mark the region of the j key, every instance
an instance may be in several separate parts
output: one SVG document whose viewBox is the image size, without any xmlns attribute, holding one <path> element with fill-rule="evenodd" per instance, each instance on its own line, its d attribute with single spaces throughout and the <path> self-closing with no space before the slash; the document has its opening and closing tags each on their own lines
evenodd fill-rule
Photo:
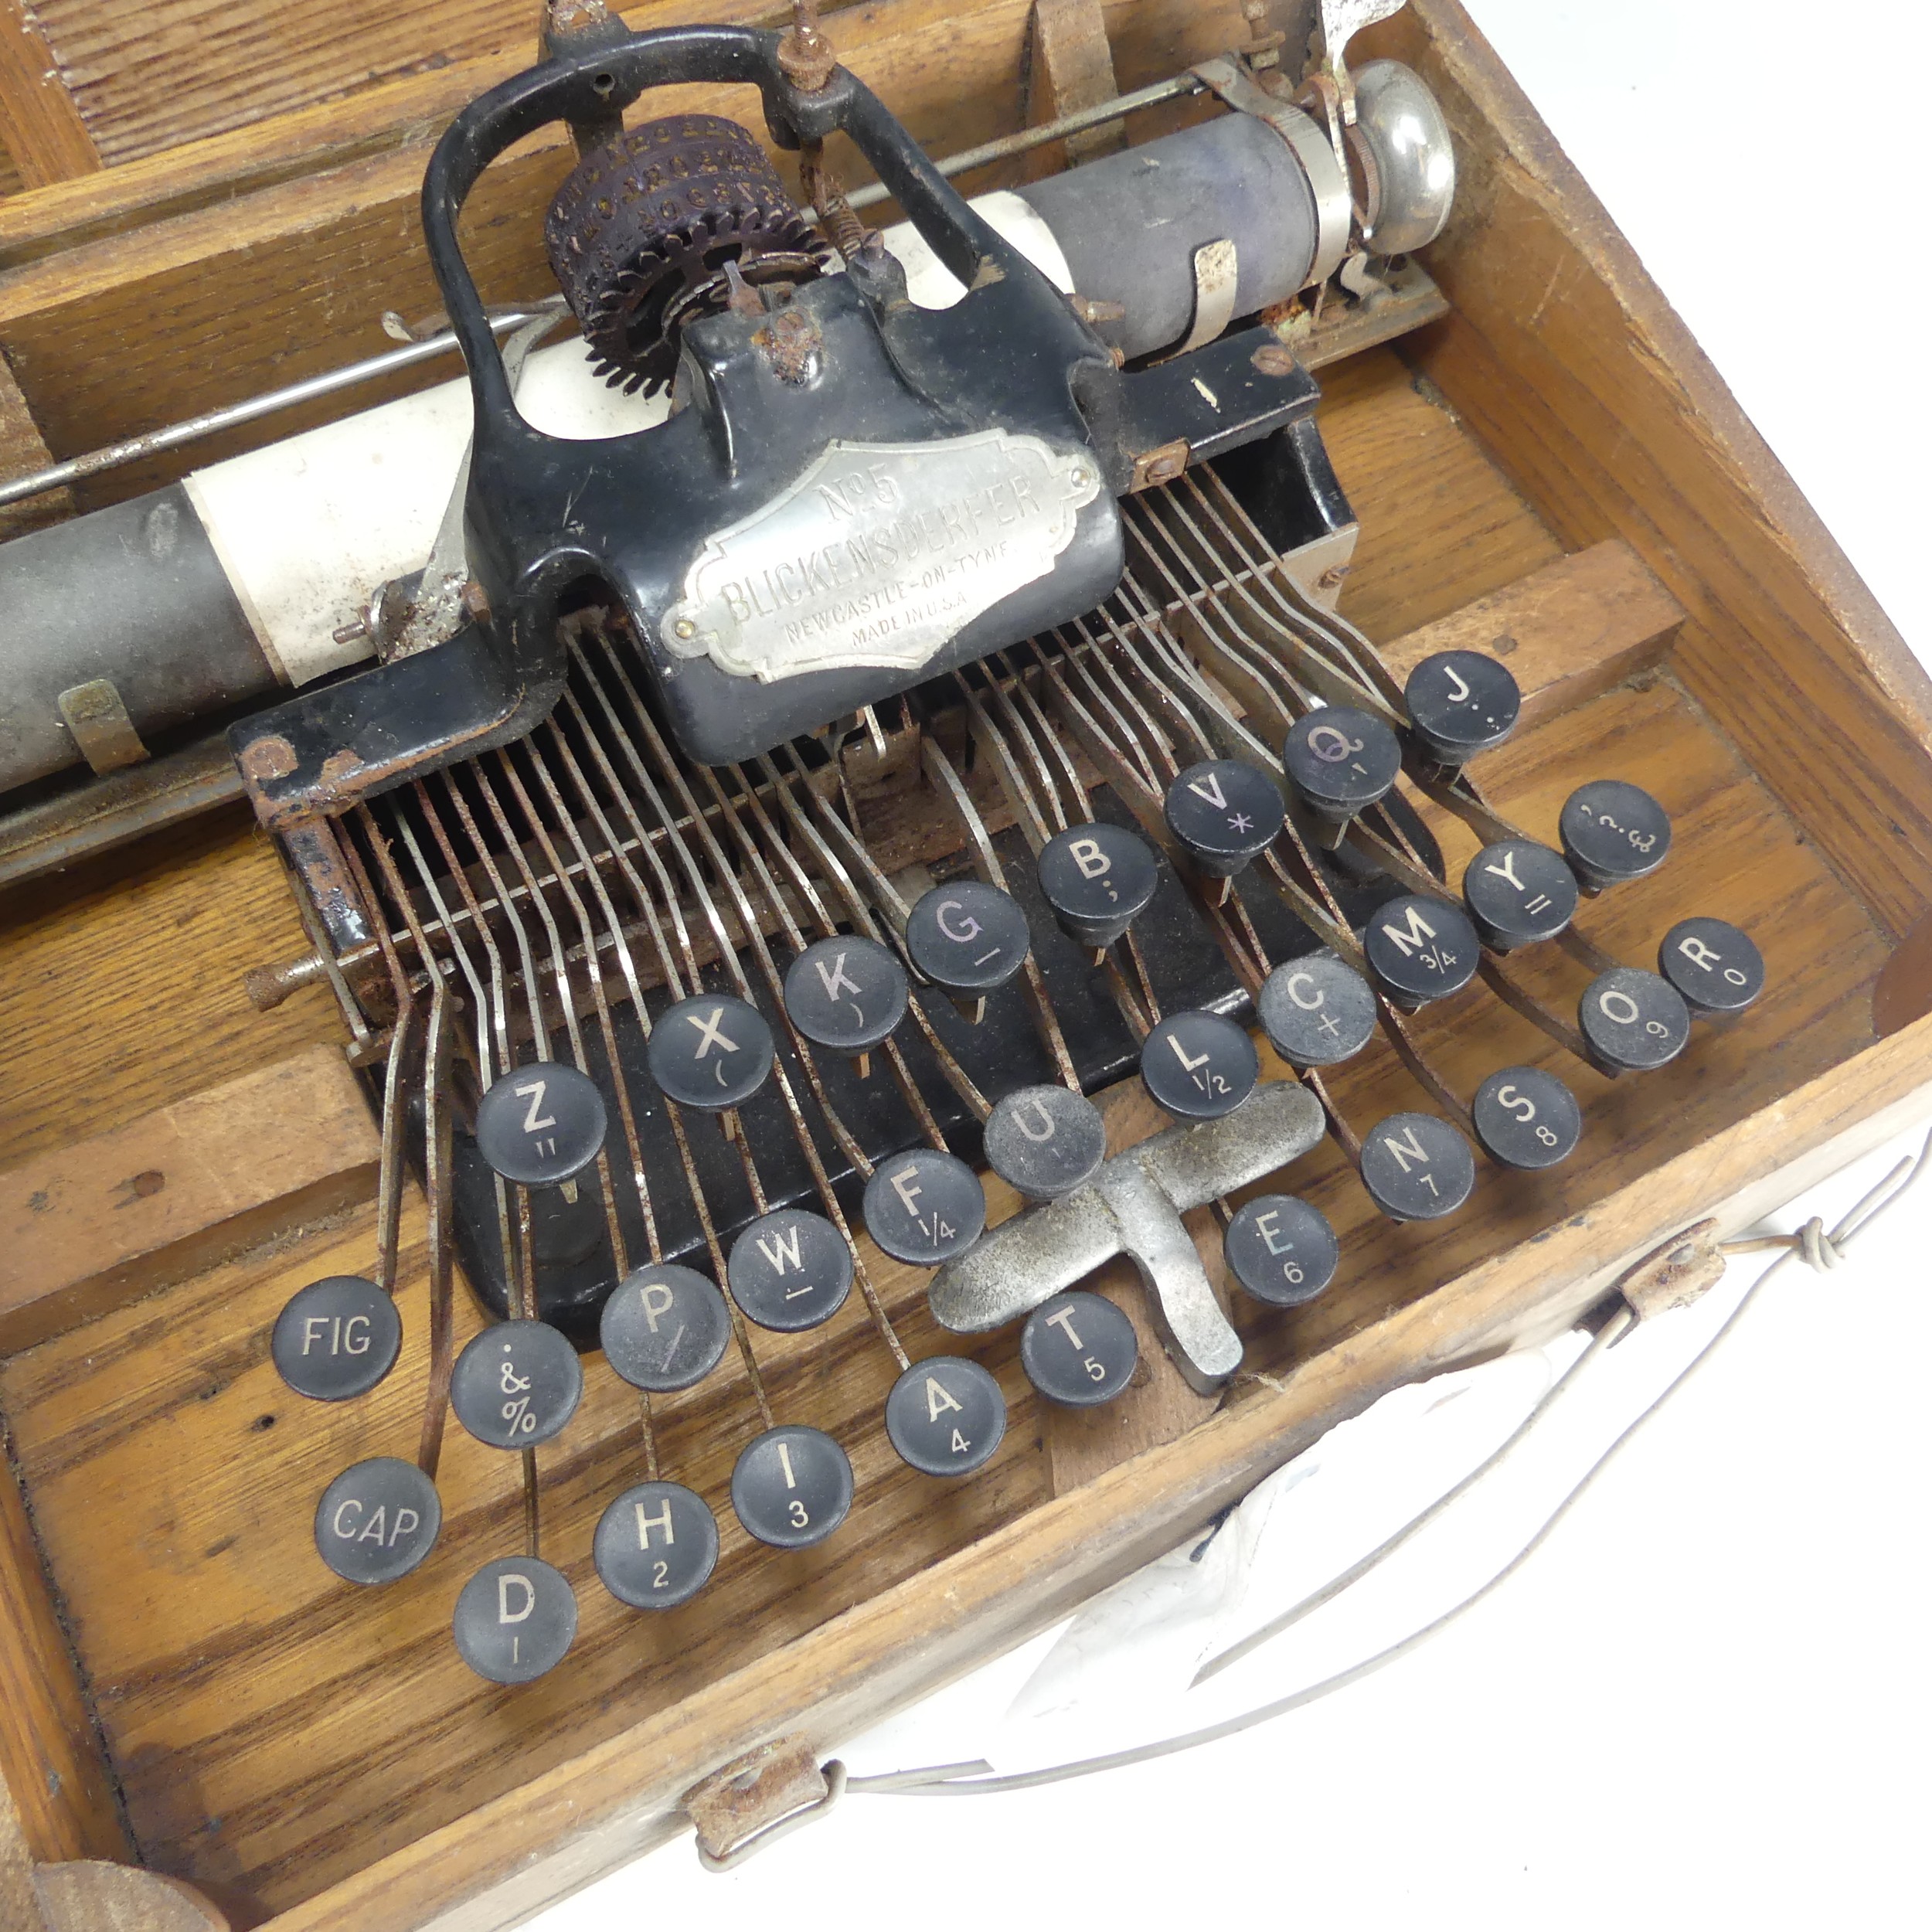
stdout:
<svg viewBox="0 0 1932 1932">
<path fill-rule="evenodd" d="M 1696 917 L 1679 923 L 1667 933 L 1658 950 L 1658 970 L 1695 1012 L 1723 1015 L 1742 1011 L 1756 1000 L 1764 989 L 1767 974 L 1761 954 L 1750 937 L 1734 925 L 1713 917 Z"/>
<path fill-rule="evenodd" d="M 1395 732 L 1379 718 L 1353 709 L 1330 706 L 1318 709 L 1296 721 L 1286 735 L 1284 762 L 1294 787 L 1318 816 L 1332 821 L 1343 821 L 1382 800 L 1393 787 L 1400 770 L 1401 747 Z"/>
<path fill-rule="evenodd" d="M 1258 1052 L 1245 1030 L 1234 1021 L 1206 1011 L 1187 1011 L 1173 1015 L 1151 1029 L 1141 1048 L 1139 1070 L 1149 1093 L 1163 1109 L 1182 1120 L 1213 1120 L 1233 1111 L 1250 1096 L 1259 1079 Z"/>
<path fill-rule="evenodd" d="M 1267 1194 L 1250 1200 L 1233 1216 L 1223 1234 L 1223 1252 L 1230 1273 L 1246 1292 L 1265 1304 L 1277 1307 L 1297 1307 L 1318 1296 L 1332 1281 L 1340 1260 L 1339 1242 L 1330 1223 L 1318 1209 L 1297 1196 Z"/>
<path fill-rule="evenodd" d="M 887 1399 L 885 1417 L 889 1440 L 903 1461 L 923 1474 L 937 1477 L 965 1476 L 984 1465 L 997 1450 L 1005 1431 L 1007 1411 L 1004 1396 L 996 1379 L 979 1363 L 964 1358 L 939 1356 L 915 1362 L 898 1379 Z"/>
<path fill-rule="evenodd" d="M 1454 767 L 1501 743 L 1513 730 L 1520 712 L 1520 690 L 1512 673 L 1497 659 L 1477 652 L 1458 650 L 1432 655 L 1418 662 L 1406 679 L 1403 702 L 1417 736 L 1440 764 Z"/>
<path fill-rule="evenodd" d="M 528 1185 L 556 1185 L 570 1179 L 592 1163 L 603 1144 L 607 1123 L 604 1101 L 595 1084 L 577 1068 L 557 1062 L 540 1062 L 504 1073 L 486 1090 L 477 1109 L 475 1138 L 478 1148 L 492 1169 L 507 1179 Z"/>
<path fill-rule="evenodd" d="M 813 1213 L 784 1208 L 754 1219 L 736 1238 L 727 1262 L 727 1281 L 733 1297 L 747 1318 L 764 1328 L 782 1332 L 805 1330 L 828 1320 L 844 1304 L 854 1278 L 853 1254 L 844 1236 L 829 1219 Z"/>
<path fill-rule="evenodd" d="M 549 1440 L 561 1431 L 575 1413 L 583 1392 L 582 1370 L 576 1351 L 560 1331 L 546 1322 L 519 1319 L 498 1323 L 474 1338 L 458 1356 L 451 1378 L 450 1398 L 452 1409 L 466 1430 L 481 1441 L 502 1449 L 519 1449 Z"/>
<path fill-rule="evenodd" d="M 1029 1200 L 1046 1201 L 1070 1192 L 1092 1179 L 1106 1158 L 1106 1134 L 1103 1116 L 1091 1101 L 1062 1085 L 1026 1087 L 1009 1093 L 996 1103 L 985 1128 L 984 1145 L 987 1165 Z"/>
<path fill-rule="evenodd" d="M 1070 828 L 1052 838 L 1038 855 L 1037 872 L 1041 889 L 1063 930 L 1079 944 L 1097 948 L 1109 945 L 1122 936 L 1151 900 L 1158 880 L 1158 860 L 1151 847 L 1135 833 L 1110 824 L 1094 822 Z"/>
<path fill-rule="evenodd" d="M 1455 992 L 1468 984 L 1479 964 L 1480 944 L 1470 919 L 1460 907 L 1444 900 L 1406 896 L 1389 902 L 1370 917 L 1364 933 L 1364 948 L 1372 969 L 1396 1005 L 1410 1011 Z"/>
<path fill-rule="evenodd" d="M 911 910 L 905 935 L 908 954 L 920 971 L 935 984 L 951 992 L 970 995 L 985 995 L 1005 984 L 1021 970 L 1030 950 L 1030 935 L 1024 912 L 1010 895 L 977 880 L 961 880 L 927 892 Z"/>
<path fill-rule="evenodd" d="M 785 1549 L 808 1547 L 829 1536 L 845 1519 L 853 1498 L 853 1480 L 850 1462 L 838 1443 L 818 1429 L 786 1424 L 764 1432 L 745 1448 L 735 1465 L 730 1485 L 733 1509 L 745 1529 L 759 1541 Z"/>
<path fill-rule="evenodd" d="M 359 1462 L 342 1473 L 325 1488 L 316 1509 L 313 1532 L 318 1553 L 329 1569 L 347 1580 L 367 1585 L 390 1583 L 416 1568 L 429 1553 L 440 1530 L 440 1502 L 433 1482 L 413 1464 L 386 1456 Z"/>
<path fill-rule="evenodd" d="M 1473 1189 L 1475 1176 L 1474 1155 L 1466 1139 L 1453 1128 L 1432 1115 L 1410 1112 L 1389 1116 L 1362 1137 L 1360 1175 L 1372 1199 L 1384 1214 L 1396 1220 L 1423 1220 L 1444 1217 L 1462 1206 Z"/>
<path fill-rule="evenodd" d="M 1366 978 L 1325 949 L 1274 969 L 1263 985 L 1257 1004 L 1261 1026 L 1278 1056 L 1299 1070 L 1338 1064 L 1355 1056 L 1375 1033 L 1378 1014 L 1374 993 Z"/>
<path fill-rule="evenodd" d="M 636 1609 L 669 1610 L 687 1602 L 702 1589 L 715 1569 L 720 1544 L 715 1517 L 708 1505 L 692 1490 L 675 1482 L 651 1481 L 625 1490 L 604 1511 L 594 1536 L 593 1558 L 599 1577 L 614 1597 Z"/>
<path fill-rule="evenodd" d="M 665 1011 L 652 1029 L 646 1049 L 650 1073 L 662 1092 L 680 1105 L 716 1112 L 736 1107 L 757 1094 L 770 1073 L 774 1056 L 772 1035 L 762 1015 L 747 1002 L 730 995 L 700 995 L 679 1002 Z"/>
<path fill-rule="evenodd" d="M 547 1672 L 566 1655 L 577 1634 L 578 1613 L 574 1594 L 567 1580 L 555 1567 L 532 1556 L 499 1559 L 485 1564 L 469 1579 L 459 1594 L 453 1615 L 453 1633 L 457 1651 L 472 1670 L 489 1681 L 507 1685 L 529 1682 Z"/>
<path fill-rule="evenodd" d="M 1271 844 L 1283 827 L 1286 808 L 1274 779 L 1258 767 L 1234 760 L 1219 760 L 1199 763 L 1182 771 L 1168 787 L 1163 807 L 1167 825 L 1204 876 L 1218 878 L 1237 875 Z"/>
<path fill-rule="evenodd" d="M 294 1392 L 316 1400 L 337 1401 L 361 1396 L 377 1386 L 393 1367 L 400 1349 L 402 1325 L 393 1300 L 375 1284 L 361 1277 L 335 1275 L 310 1284 L 292 1297 L 277 1319 L 271 1337 L 271 1355 L 284 1381 Z"/>
<path fill-rule="evenodd" d="M 1568 798 L 1560 815 L 1560 833 L 1565 855 L 1583 886 L 1594 891 L 1644 876 L 1659 867 L 1669 851 L 1672 834 L 1670 819 L 1658 801 L 1639 787 L 1619 781 L 1602 780 L 1585 784 Z"/>
<path fill-rule="evenodd" d="M 1580 894 L 1575 876 L 1560 854 L 1533 842 L 1512 840 L 1486 846 L 1471 859 L 1463 877 L 1463 900 L 1483 944 L 1502 952 L 1556 937 L 1568 925 L 1576 910 Z"/>
<path fill-rule="evenodd" d="M 692 1386 L 716 1367 L 730 1339 L 730 1319 L 723 1294 L 711 1281 L 688 1267 L 658 1263 L 635 1270 L 611 1292 L 600 1316 L 600 1343 L 611 1369 L 631 1386 L 653 1393 L 668 1393 Z"/>
<path fill-rule="evenodd" d="M 1055 1296 L 1031 1313 L 1021 1332 L 1022 1367 L 1036 1389 L 1050 1400 L 1070 1406 L 1094 1406 L 1113 1400 L 1126 1388 L 1138 1361 L 1138 1339 L 1131 1321 L 1113 1301 L 1091 1291 L 1073 1289 Z"/>
<path fill-rule="evenodd" d="M 1569 1088 L 1554 1076 L 1533 1066 L 1509 1066 L 1489 1076 L 1478 1090 L 1471 1109 L 1475 1128 L 1481 1145 L 1498 1162 L 1519 1169 L 1536 1170 L 1556 1165 L 1573 1151 L 1581 1136 L 1582 1119 L 1578 1104 Z"/>
<path fill-rule="evenodd" d="M 935 1267 L 963 1253 L 975 1242 L 985 1227 L 985 1202 L 983 1188 L 971 1168 L 948 1152 L 920 1149 L 885 1158 L 866 1184 L 862 1202 L 864 1220 L 874 1241 L 886 1253 L 911 1265 Z"/>
<path fill-rule="evenodd" d="M 908 995 L 907 979 L 898 961 L 883 947 L 864 937 L 840 937 L 821 940 L 803 952 L 787 969 L 784 984 L 784 1007 L 798 1031 L 815 1044 L 854 1055 L 879 1046 L 894 1030 L 906 1012 Z"/>
<path fill-rule="evenodd" d="M 1690 1012 L 1681 995 L 1665 978 L 1635 968 L 1618 967 L 1601 975 L 1587 987 L 1578 1005 L 1579 1025 L 1594 1059 L 1607 1071 L 1623 1072 L 1649 1071 L 1666 1064 L 1682 1051 L 1689 1036 Z"/>
</svg>

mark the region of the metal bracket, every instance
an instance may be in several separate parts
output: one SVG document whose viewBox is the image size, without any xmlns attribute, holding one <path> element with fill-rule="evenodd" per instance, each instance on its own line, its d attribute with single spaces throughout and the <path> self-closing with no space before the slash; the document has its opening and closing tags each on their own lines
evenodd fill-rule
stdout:
<svg viewBox="0 0 1932 1932">
<path fill-rule="evenodd" d="M 1691 1304 L 1722 1278 L 1726 1261 L 1717 1243 L 1717 1221 L 1707 1218 L 1682 1231 L 1627 1271 L 1616 1283 L 1616 1291 L 1641 1321 Z"/>
<path fill-rule="evenodd" d="M 846 1780 L 845 1767 L 836 1759 L 821 1767 L 810 1740 L 795 1733 L 762 1745 L 723 1767 L 686 1794 L 683 1807 L 695 1826 L 699 1858 L 705 1870 L 719 1873 L 732 1869 L 787 1833 L 829 1812 L 842 1794 Z"/>
<path fill-rule="evenodd" d="M 939 1270 L 929 1285 L 931 1311 L 941 1325 L 957 1333 L 981 1333 L 1022 1317 L 1118 1255 L 1127 1255 L 1139 1269 L 1177 1366 L 1193 1386 L 1209 1393 L 1236 1370 L 1243 1345 L 1220 1306 L 1182 1215 L 1271 1173 L 1316 1145 L 1325 1131 L 1322 1109 L 1298 1083 L 1264 1084 L 1244 1105 L 1218 1121 L 1170 1129 L 1109 1160 L 1091 1184 L 1057 1200 L 1029 1209 L 992 1230 L 964 1255 Z"/>
<path fill-rule="evenodd" d="M 98 678 L 61 691 L 56 699 L 61 715 L 82 754 L 97 775 L 105 774 L 145 760 L 151 756 L 134 724 L 115 685 L 107 678 Z"/>
</svg>

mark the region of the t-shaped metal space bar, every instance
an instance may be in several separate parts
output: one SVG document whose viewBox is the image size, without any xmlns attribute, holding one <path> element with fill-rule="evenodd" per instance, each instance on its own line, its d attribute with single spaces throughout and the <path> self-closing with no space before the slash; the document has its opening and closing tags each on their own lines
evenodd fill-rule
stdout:
<svg viewBox="0 0 1932 1932">
<path fill-rule="evenodd" d="M 954 1333 L 984 1332 L 1022 1317 L 1121 1253 L 1128 1256 L 1140 1270 L 1178 1366 L 1196 1387 L 1210 1391 L 1239 1367 L 1243 1343 L 1219 1305 L 1181 1215 L 1270 1174 L 1317 1145 L 1325 1128 L 1321 1108 L 1300 1084 L 1279 1081 L 1260 1087 L 1247 1103 L 1217 1121 L 1171 1128 L 1107 1162 L 1092 1182 L 1062 1199 L 1026 1209 L 934 1274 L 928 1291 L 934 1318 Z"/>
</svg>

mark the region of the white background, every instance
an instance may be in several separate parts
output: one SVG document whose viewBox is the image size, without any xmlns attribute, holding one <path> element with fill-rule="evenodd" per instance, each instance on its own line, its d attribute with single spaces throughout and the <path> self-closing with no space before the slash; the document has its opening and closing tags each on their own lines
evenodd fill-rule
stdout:
<svg viewBox="0 0 1932 1932">
<path fill-rule="evenodd" d="M 1240 1739 L 1155 1765 L 1013 1797 L 936 1800 L 861 1796 L 726 1878 L 702 1874 L 687 1838 L 545 1914 L 542 1932 L 603 1932 L 673 1922 L 711 1931 L 1111 1925 L 1893 1927 L 1932 1923 L 1925 1873 L 1927 1561 L 1930 1188 L 1829 1277 L 1786 1268 L 1709 1368 L 1624 1454 L 1526 1570 L 1459 1626 L 1376 1678 Z M 1923 0 L 1832 7 L 1782 0 L 1466 0 L 1472 13 L 1908 640 L 1932 656 L 1925 563 L 1927 150 L 1923 94 L 1932 45 Z M 1732 1302 L 1752 1260 L 1700 1309 L 1647 1329 L 1604 1362 L 1602 1378 L 1482 1517 L 1455 1518 L 1358 1620 L 1362 1649 L 1442 1608 L 1510 1547 Z M 1037 1644 L 842 1753 L 855 1773 L 999 1753 L 1003 1713 L 1043 1647 Z M 1289 1691 L 1309 1675 L 1284 1649 L 1231 1672 L 1209 1716 Z M 1888 1158 L 1820 1191 L 1824 1211 L 1844 1206 Z M 1175 1721 L 1165 1705 L 1121 1714 L 1123 1733 Z"/>
</svg>

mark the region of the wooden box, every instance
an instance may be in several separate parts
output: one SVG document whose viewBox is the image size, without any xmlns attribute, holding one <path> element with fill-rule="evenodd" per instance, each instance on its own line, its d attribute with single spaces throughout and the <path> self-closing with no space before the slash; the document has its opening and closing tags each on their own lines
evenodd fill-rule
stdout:
<svg viewBox="0 0 1932 1932">
<path fill-rule="evenodd" d="M 1726 916 L 1760 936 L 1771 983 L 1760 1005 L 1643 1083 L 1582 1080 L 1591 1153 L 1549 1176 L 1489 1181 L 1464 1215 L 1430 1229 L 1379 1219 L 1330 1146 L 1296 1171 L 1343 1233 L 1347 1270 L 1335 1291 L 1296 1314 L 1246 1320 L 1248 1364 L 1221 1403 L 1150 1396 L 1111 1434 L 1042 1414 L 1003 1339 L 983 1352 L 1012 1405 L 1008 1447 L 976 1481 L 942 1489 L 895 1462 L 877 1423 L 890 1367 L 854 1324 L 774 1351 L 774 1379 L 852 1448 L 862 1499 L 845 1530 L 811 1553 L 757 1553 L 729 1521 L 718 1579 L 684 1611 L 641 1619 L 596 1587 L 587 1530 L 635 1455 L 633 1415 L 606 1376 L 543 1462 L 554 1558 L 580 1587 L 583 1628 L 564 1665 L 515 1692 L 471 1678 L 447 1643 L 450 1600 L 519 1507 L 510 1461 L 460 1439 L 445 1456 L 444 1543 L 424 1569 L 384 1593 L 357 1593 L 321 1569 L 308 1535 L 312 1496 L 344 1463 L 412 1442 L 422 1352 L 423 1213 L 406 1208 L 402 1371 L 352 1413 L 293 1403 L 267 1360 L 272 1315 L 302 1281 L 368 1267 L 374 1245 L 375 1129 L 323 992 L 253 1012 L 242 975 L 308 946 L 274 851 L 238 804 L 11 893 L 0 910 L 0 1394 L 12 1471 L 0 1495 L 0 1921 L 31 1926 L 35 1896 L 58 1927 L 107 1926 L 107 1860 L 189 1881 L 240 1925 L 298 1932 L 508 1925 L 680 1828 L 682 1794 L 722 1764 L 784 1733 L 821 1749 L 1016 1641 L 1197 1527 L 1329 1426 L 1407 1379 L 1568 1325 L 1633 1264 L 1700 1219 L 1739 1226 L 1925 1109 L 1932 1079 L 1932 688 L 1454 0 L 1417 0 L 1355 44 L 1419 69 L 1451 116 L 1461 176 L 1456 216 L 1425 259 L 1451 311 L 1424 331 L 1325 370 L 1321 424 L 1362 529 L 1342 608 L 1398 661 L 1454 642 L 1505 654 L 1530 699 L 1525 728 L 1484 771 L 1511 815 L 1546 838 L 1578 770 L 1615 772 L 1653 789 L 1678 827 L 1672 864 L 1594 913 L 1595 936 L 1628 958 L 1690 912 Z M 0 9 L 0 340 L 9 464 L 75 454 L 372 352 L 381 311 L 434 312 L 415 200 L 434 135 L 461 104 L 532 57 L 525 0 L 471 0 L 426 16 L 351 0 L 304 14 L 243 0 L 209 38 L 185 0 Z M 1029 0 L 886 0 L 825 16 L 838 53 L 937 154 L 1009 131 L 1027 114 Z M 544 290 L 539 216 L 570 153 L 553 128 L 494 169 L 465 218 L 486 296 Z M 1114 82 L 1124 91 L 1240 43 L 1250 30 L 1226 0 L 1107 0 Z M 1466 1075 L 1552 1050 L 1527 1024 L 1488 1009 L 1478 1040 L 1454 1002 L 1420 1027 L 1440 1064 Z M 668 1414 L 665 1447 L 694 1487 L 720 1495 L 737 1426 L 700 1389 Z M 1348 1070 L 1339 1090 L 1366 1118 L 1406 1103 L 1407 1076 L 1386 1052 Z M 918 1278 L 875 1256 L 876 1276 L 910 1339 L 934 1345 Z M 81 507 L 151 486 L 210 456 L 207 445 L 104 478 Z M 219 454 L 381 398 L 378 388 L 222 439 Z M 631 25 L 767 15 L 745 0 L 637 8 Z M 153 1892 L 143 1923 L 213 1923 L 182 1893 Z M 1146 1123 L 1123 1099 L 1111 1125 L 1130 1138 Z"/>
</svg>

